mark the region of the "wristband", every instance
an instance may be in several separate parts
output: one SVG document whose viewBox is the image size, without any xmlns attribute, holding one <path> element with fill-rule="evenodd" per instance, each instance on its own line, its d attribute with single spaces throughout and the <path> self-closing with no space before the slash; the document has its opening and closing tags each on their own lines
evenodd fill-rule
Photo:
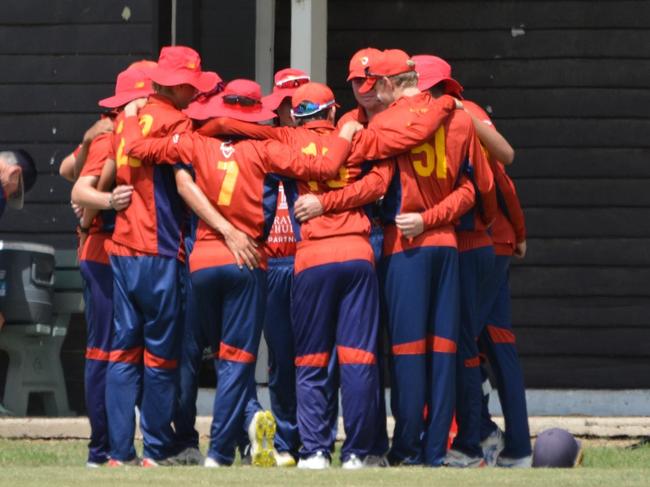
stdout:
<svg viewBox="0 0 650 487">
<path fill-rule="evenodd" d="M 80 225 L 79 224 L 77 228 L 79 232 L 85 234 L 89 234 L 90 227 L 83 227 Z"/>
</svg>

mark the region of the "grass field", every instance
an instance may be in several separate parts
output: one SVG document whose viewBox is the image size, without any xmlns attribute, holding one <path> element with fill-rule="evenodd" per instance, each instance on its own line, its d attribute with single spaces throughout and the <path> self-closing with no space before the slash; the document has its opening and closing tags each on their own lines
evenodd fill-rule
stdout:
<svg viewBox="0 0 650 487">
<path fill-rule="evenodd" d="M 452 486 L 456 487 L 495 486 L 553 487 L 562 485 L 579 486 L 650 486 L 650 446 L 646 445 L 638 448 L 627 448 L 621 443 L 604 445 L 599 442 L 586 442 L 584 466 L 569 470 L 532 469 L 519 471 L 498 469 L 464 470 L 413 468 L 373 469 L 350 472 L 335 468 L 322 472 L 306 472 L 293 469 L 259 469 L 248 467 L 236 467 L 212 470 L 195 467 L 182 467 L 151 469 L 132 468 L 118 469 L 87 469 L 83 466 L 86 453 L 86 442 L 77 440 L 62 441 L 46 440 L 0 440 L 0 486 L 38 486 L 53 487 L 79 485 L 106 486 L 158 486 L 193 487 L 202 485 L 315 486 L 337 486 L 423 485 L 439 487 Z"/>
</svg>

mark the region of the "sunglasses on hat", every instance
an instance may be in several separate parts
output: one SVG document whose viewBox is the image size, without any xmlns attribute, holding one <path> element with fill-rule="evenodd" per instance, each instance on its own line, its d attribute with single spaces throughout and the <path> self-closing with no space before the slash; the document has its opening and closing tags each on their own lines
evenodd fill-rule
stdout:
<svg viewBox="0 0 650 487">
<path fill-rule="evenodd" d="M 243 107 L 251 107 L 261 103 L 261 101 L 259 100 L 244 96 L 234 95 L 226 95 L 222 98 L 224 103 L 230 105 L 239 105 Z"/>
<path fill-rule="evenodd" d="M 324 104 L 319 104 L 308 101 L 303 101 L 296 107 L 292 109 L 292 114 L 297 117 L 303 117 L 312 115 L 324 109 L 334 105 L 335 101 L 332 100 Z"/>
<path fill-rule="evenodd" d="M 275 83 L 275 87 L 284 89 L 291 88 L 297 88 L 301 86 L 310 82 L 310 78 L 306 76 L 301 77 L 290 77 L 279 81 Z"/>
</svg>

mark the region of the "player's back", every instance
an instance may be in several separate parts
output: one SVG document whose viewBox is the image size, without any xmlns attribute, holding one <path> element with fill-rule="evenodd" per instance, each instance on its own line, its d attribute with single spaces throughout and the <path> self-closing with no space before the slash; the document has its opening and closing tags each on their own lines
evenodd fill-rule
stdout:
<svg viewBox="0 0 650 487">
<path fill-rule="evenodd" d="M 458 109 L 450 114 L 430 139 L 397 157 L 398 170 L 392 180 L 382 206 L 382 218 L 387 225 L 386 232 L 389 254 L 404 249 L 401 242 L 394 224 L 396 215 L 400 213 L 422 212 L 437 205 L 455 189 L 460 179 L 462 169 L 468 158 L 470 137 L 473 132 L 472 121 L 468 114 Z M 456 247 L 456 239 L 453 225 L 447 225 L 426 231 L 414 240 L 414 246 L 423 246 L 427 245 Z"/>
<path fill-rule="evenodd" d="M 133 185 L 134 189 L 129 207 L 117 214 L 112 241 L 134 250 L 151 254 L 171 257 L 175 257 L 179 254 L 184 205 L 176 189 L 173 169 L 172 165 L 144 164 L 138 159 L 126 155 L 124 151 L 126 142 L 123 135 L 124 113 L 122 112 L 116 120 L 114 144 L 116 163 L 116 184 L 124 184 Z M 139 122 L 143 136 L 154 137 L 163 137 L 170 134 L 191 130 L 191 121 L 173 106 L 171 102 L 162 96 L 153 95 L 139 113 Z"/>
</svg>

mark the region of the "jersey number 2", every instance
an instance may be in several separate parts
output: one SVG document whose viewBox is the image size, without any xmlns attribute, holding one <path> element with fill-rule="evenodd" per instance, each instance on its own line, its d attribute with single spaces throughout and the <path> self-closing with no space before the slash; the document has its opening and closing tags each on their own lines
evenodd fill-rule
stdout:
<svg viewBox="0 0 650 487">
<path fill-rule="evenodd" d="M 117 168 L 128 164 L 131 167 L 141 167 L 141 160 L 128 156 L 124 154 L 125 141 L 124 137 L 121 137 L 116 154 L 116 162 Z M 139 117 L 139 124 L 141 127 L 142 136 L 147 136 L 152 128 L 153 122 L 153 116 L 146 114 Z M 123 121 L 120 121 L 116 131 L 119 135 L 123 130 Z"/>
</svg>

